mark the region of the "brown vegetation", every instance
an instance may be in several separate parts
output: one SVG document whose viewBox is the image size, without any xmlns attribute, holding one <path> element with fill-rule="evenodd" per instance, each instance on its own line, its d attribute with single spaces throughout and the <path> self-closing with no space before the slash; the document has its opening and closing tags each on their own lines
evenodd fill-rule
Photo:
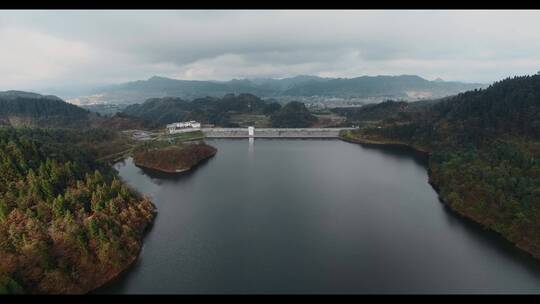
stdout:
<svg viewBox="0 0 540 304">
<path fill-rule="evenodd" d="M 217 151 L 217 149 L 202 142 L 201 143 L 174 145 L 161 148 L 152 148 L 140 149 L 134 153 L 134 161 L 136 165 L 141 167 L 160 171 L 168 173 L 176 173 L 186 171 L 190 169 L 200 162 L 215 155 Z"/>
<path fill-rule="evenodd" d="M 71 294 L 85 293 L 102 285 L 126 269 L 136 258 L 140 249 L 143 232 L 153 219 L 155 207 L 149 200 L 133 192 L 118 179 L 110 167 L 95 161 L 92 153 L 77 146 L 78 137 L 74 133 L 39 129 L 22 129 L 0 128 L 0 226 L 0 293 L 36 293 Z M 91 140 L 92 135 L 99 136 L 103 134 L 89 134 L 85 138 Z"/>
</svg>

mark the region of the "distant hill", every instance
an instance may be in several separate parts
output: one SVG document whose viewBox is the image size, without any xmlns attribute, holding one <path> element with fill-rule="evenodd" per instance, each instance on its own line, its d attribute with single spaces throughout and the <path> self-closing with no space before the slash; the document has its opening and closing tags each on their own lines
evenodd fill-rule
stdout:
<svg viewBox="0 0 540 304">
<path fill-rule="evenodd" d="M 179 121 L 196 120 L 208 124 L 213 124 L 223 126 L 233 126 L 229 119 L 232 114 L 262 114 L 266 113 L 273 108 L 273 104 L 269 104 L 256 96 L 249 94 L 228 94 L 221 98 L 208 97 L 204 98 L 199 98 L 192 101 L 187 101 L 183 99 L 174 97 L 156 98 L 150 99 L 141 104 L 136 104 L 128 106 L 122 113 L 164 125 L 170 123 Z"/>
<path fill-rule="evenodd" d="M 90 112 L 74 105 L 70 104 L 55 96 L 47 96 L 34 93 L 17 91 L 0 92 L 0 125 L 6 125 L 18 127 L 24 126 L 45 127 L 72 127 L 81 124 L 88 124 L 89 117 Z"/>
<path fill-rule="evenodd" d="M 331 110 L 335 113 L 345 117 L 351 122 L 374 121 L 382 120 L 397 114 L 398 113 L 405 110 L 409 104 L 403 101 L 399 102 L 389 100 L 376 104 L 369 104 L 361 107 L 345 108 L 338 108 Z"/>
<path fill-rule="evenodd" d="M 309 127 L 317 121 L 317 117 L 311 114 L 304 104 L 300 102 L 290 102 L 283 107 L 279 110 L 273 113 L 270 117 L 272 127 L 283 128 L 304 128 Z"/>
<path fill-rule="evenodd" d="M 148 129 L 156 129 L 159 125 L 143 119 L 136 117 L 131 116 L 121 113 L 117 113 L 112 116 L 103 119 L 99 126 L 106 129 L 115 130 L 133 130 L 137 129 L 141 130 Z"/>
<path fill-rule="evenodd" d="M 357 97 L 380 97 L 411 100 L 415 99 L 424 98 L 442 97 L 456 94 L 460 92 L 483 86 L 480 84 L 470 84 L 458 82 L 429 81 L 418 76 L 410 75 L 402 75 L 400 76 L 365 76 L 347 79 L 348 78 L 327 79 L 323 81 L 317 80 L 311 80 L 297 86 L 292 87 L 284 91 L 281 95 L 298 96 L 311 96 L 315 95 L 322 96 Z"/>
<path fill-rule="evenodd" d="M 427 98 L 438 98 L 477 88 L 485 87 L 485 85 L 476 83 L 449 82 L 440 80 L 430 81 L 414 75 L 386 76 L 365 76 L 353 78 L 325 78 L 314 76 L 301 75 L 295 77 L 280 79 L 259 78 L 255 79 L 235 79 L 228 81 L 211 81 L 179 80 L 155 76 L 148 79 L 103 87 L 93 91 L 91 96 L 77 98 L 81 104 L 102 102 L 131 104 L 140 103 L 150 98 L 176 97 L 188 100 L 209 96 L 218 97 L 231 93 L 237 94 L 244 93 L 252 94 L 264 98 L 274 98 L 278 99 L 300 97 L 329 97 L 366 99 L 370 102 L 390 99 L 417 100 Z"/>
<path fill-rule="evenodd" d="M 420 113 L 424 113 L 430 110 L 433 106 L 446 100 L 451 97 L 447 97 L 445 98 L 425 100 L 411 102 L 388 100 L 374 104 L 369 104 L 359 107 L 347 107 L 330 109 L 331 111 L 339 115 L 347 118 L 347 124 L 361 124 L 364 122 L 391 121 L 400 120 L 409 120 Z"/>
<path fill-rule="evenodd" d="M 126 104 L 91 104 L 89 105 L 81 105 L 82 108 L 90 111 L 96 113 L 98 113 L 103 116 L 113 116 L 117 113 L 121 112 L 126 106 L 129 106 Z"/>
<path fill-rule="evenodd" d="M 0 92 L 0 126 L 23 127 L 56 128 L 74 128 L 79 129 L 104 128 L 112 130 L 141 129 L 147 129 L 156 127 L 156 124 L 143 119 L 119 113 L 109 117 L 105 117 L 75 105 L 66 102 L 56 96 L 48 95 L 42 95 L 30 92 L 14 91 Z"/>
</svg>

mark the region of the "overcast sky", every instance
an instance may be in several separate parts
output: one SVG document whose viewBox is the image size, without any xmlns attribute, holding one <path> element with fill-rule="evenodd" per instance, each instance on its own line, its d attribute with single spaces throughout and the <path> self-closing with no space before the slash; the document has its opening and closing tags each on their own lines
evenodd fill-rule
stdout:
<svg viewBox="0 0 540 304">
<path fill-rule="evenodd" d="M 114 83 L 147 78 L 156 75 L 180 79 L 227 80 L 234 78 L 272 77 L 277 78 L 306 74 L 330 77 L 352 77 L 364 75 L 386 75 L 415 74 L 431 80 L 439 77 L 448 80 L 489 83 L 512 75 L 534 74 L 540 70 L 540 11 L 243 11 L 0 11 L 0 90 L 15 89 L 34 89 L 63 86 Z"/>
</svg>

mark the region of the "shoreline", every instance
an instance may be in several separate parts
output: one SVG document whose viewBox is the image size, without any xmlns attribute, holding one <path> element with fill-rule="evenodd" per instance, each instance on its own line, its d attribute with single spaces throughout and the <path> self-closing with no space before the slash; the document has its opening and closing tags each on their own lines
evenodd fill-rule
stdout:
<svg viewBox="0 0 540 304">
<path fill-rule="evenodd" d="M 470 222 L 476 224 L 478 227 L 491 232 L 536 260 L 540 260 L 540 256 L 536 255 L 525 247 L 508 239 L 498 232 L 490 228 L 470 215 L 460 210 L 455 208 L 444 199 L 440 193 L 440 188 L 432 179 L 432 171 L 428 161 L 427 171 L 428 175 L 428 183 L 435 191 L 440 202 L 449 208 L 454 214 L 466 219 Z M 103 280 L 98 284 L 82 293 L 85 294 L 91 294 L 100 289 L 108 286 L 121 278 L 125 274 L 130 271 L 141 255 L 144 244 L 143 240 L 153 225 L 157 214 L 157 207 L 154 212 L 154 217 L 144 230 L 137 253 L 131 257 L 129 261 L 117 272 Z M 426 149 L 421 148 L 401 142 L 393 141 L 383 141 L 371 140 L 360 138 L 353 138 L 340 135 L 336 139 L 355 144 L 371 146 L 386 146 L 405 147 L 413 151 L 424 154 L 429 158 L 431 152 Z M 133 163 L 138 167 L 163 173 L 172 174 L 182 173 L 194 169 L 202 162 L 216 155 L 217 151 L 199 161 L 191 167 L 177 171 L 166 171 L 138 164 L 133 159 Z"/>
<path fill-rule="evenodd" d="M 157 215 L 157 207 L 154 210 L 154 216 L 151 222 L 148 223 L 144 230 L 140 240 L 140 245 L 138 249 L 136 254 L 132 256 L 131 260 L 119 271 L 94 288 L 93 288 L 84 293 L 87 294 L 96 294 L 96 291 L 107 287 L 113 284 L 120 279 L 130 271 L 133 269 L 134 265 L 139 259 L 143 249 L 144 243 L 143 241 L 144 239 L 152 228 L 156 219 Z"/>
<path fill-rule="evenodd" d="M 130 271 L 138 260 L 141 254 L 144 245 L 143 241 L 149 231 L 152 227 L 156 218 L 157 214 L 157 208 L 154 204 L 154 215 L 151 222 L 149 222 L 142 233 L 138 250 L 134 255 L 130 257 L 126 264 L 121 267 L 118 271 L 100 280 L 93 286 L 80 293 L 83 294 L 90 294 L 94 293 L 98 290 L 109 286 L 119 279 L 125 274 Z M 217 154 L 217 149 L 215 151 L 188 168 L 183 169 L 174 171 L 167 171 L 145 166 L 143 165 L 137 164 L 133 157 L 133 164 L 143 169 L 154 171 L 161 173 L 170 174 L 176 174 L 186 172 L 191 170 L 198 166 L 201 163 L 211 158 Z M 124 160 L 128 157 L 123 157 L 122 160 Z"/>
<path fill-rule="evenodd" d="M 125 274 L 133 268 L 133 266 L 138 260 L 142 252 L 144 244 L 144 239 L 153 225 L 157 215 L 157 208 L 154 204 L 153 216 L 151 221 L 144 228 L 139 241 L 139 245 L 136 253 L 130 257 L 126 263 L 123 266 L 119 267 L 119 270 L 99 280 L 92 286 L 81 291 L 81 294 L 90 294 L 113 283 L 121 278 Z M 170 170 L 164 170 L 139 164 L 133 159 L 133 164 L 144 169 L 169 174 L 176 174 L 185 172 L 191 170 L 197 166 L 202 162 L 207 160 L 217 154 L 217 150 L 214 150 L 212 153 L 201 159 L 188 168 L 178 169 L 174 171 Z M 128 155 L 121 155 L 123 156 L 119 161 L 125 160 Z"/>
<path fill-rule="evenodd" d="M 124 274 L 132 268 L 132 266 L 138 259 L 142 250 L 143 245 L 141 239 L 141 243 L 137 252 L 134 256 L 130 257 L 130 259 L 126 264 L 125 266 L 121 267 L 122 269 L 103 280 L 95 286 L 89 289 L 85 292 L 82 294 L 91 294 L 97 290 L 106 286 L 112 283 L 117 280 Z"/>
<path fill-rule="evenodd" d="M 153 207 L 154 205 L 152 220 L 148 222 L 141 233 L 138 246 L 136 253 L 129 257 L 125 264 L 119 267 L 118 271 L 112 273 L 108 276 L 103 277 L 90 287 L 83 290 L 79 293 L 71 293 L 74 294 L 94 294 L 98 290 L 107 286 L 118 280 L 126 273 L 131 270 L 133 265 L 137 262 L 141 254 L 144 245 L 143 241 L 149 231 L 152 227 L 156 218 L 157 214 L 157 207 L 152 203 Z"/>
<path fill-rule="evenodd" d="M 398 141 L 386 141 L 374 140 L 362 138 L 357 138 L 347 137 L 339 134 L 338 138 L 344 141 L 352 143 L 364 145 L 379 146 L 388 146 L 403 147 L 408 148 L 417 152 L 422 153 L 429 157 L 432 152 L 427 149 L 422 148 L 408 144 Z"/>
<path fill-rule="evenodd" d="M 425 149 L 401 142 L 387 141 L 379 141 L 360 138 L 353 138 L 341 135 L 338 137 L 345 142 L 362 145 L 383 146 L 393 146 L 406 147 L 416 152 L 424 154 L 428 157 L 427 174 L 428 172 L 428 184 L 434 189 L 437 194 L 439 201 L 451 210 L 457 215 L 468 220 L 483 229 L 491 232 L 528 255 L 536 260 L 540 260 L 540 255 L 529 250 L 521 244 L 513 241 L 478 220 L 472 215 L 453 207 L 450 203 L 441 196 L 440 190 L 440 186 L 433 182 L 432 175 L 432 170 L 428 160 L 432 153 L 426 149 Z"/>
<path fill-rule="evenodd" d="M 133 157 L 133 164 L 138 167 L 144 169 L 161 173 L 170 174 L 172 175 L 177 174 L 183 173 L 191 170 L 198 166 L 200 163 L 213 157 L 217 154 L 217 150 L 214 151 L 214 152 L 197 161 L 196 163 L 190 166 L 185 168 L 175 169 L 176 170 L 163 169 L 146 165 L 139 163 Z"/>
</svg>

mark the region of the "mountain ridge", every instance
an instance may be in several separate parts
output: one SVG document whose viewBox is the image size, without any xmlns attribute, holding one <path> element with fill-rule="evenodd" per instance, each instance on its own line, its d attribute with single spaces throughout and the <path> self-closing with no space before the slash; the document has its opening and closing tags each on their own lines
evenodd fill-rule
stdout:
<svg viewBox="0 0 540 304">
<path fill-rule="evenodd" d="M 91 115 L 89 111 L 69 103 L 54 95 L 42 95 L 37 93 L 11 90 L 0 92 L 0 125 L 8 125 L 17 127 L 24 126 L 56 127 L 75 126 L 83 122 L 88 122 Z"/>
<path fill-rule="evenodd" d="M 457 94 L 464 91 L 485 87 L 485 84 L 437 80 L 431 81 L 416 75 L 404 75 L 392 76 L 388 75 L 366 76 L 367 75 L 350 78 L 326 78 L 310 75 L 301 75 L 279 79 L 269 78 L 252 78 L 234 79 L 226 81 L 200 80 L 188 80 L 176 79 L 155 75 L 145 80 L 138 80 L 97 88 L 92 91 L 90 95 L 77 98 L 77 102 L 82 104 L 89 103 L 114 103 L 129 104 L 140 103 L 150 98 L 177 97 L 190 100 L 209 96 L 217 98 L 230 93 L 237 94 L 246 93 L 256 95 L 262 98 L 271 98 L 284 99 L 297 98 L 332 97 L 348 99 L 353 98 L 379 101 L 390 98 L 412 101 L 427 98 L 438 98 Z"/>
</svg>

